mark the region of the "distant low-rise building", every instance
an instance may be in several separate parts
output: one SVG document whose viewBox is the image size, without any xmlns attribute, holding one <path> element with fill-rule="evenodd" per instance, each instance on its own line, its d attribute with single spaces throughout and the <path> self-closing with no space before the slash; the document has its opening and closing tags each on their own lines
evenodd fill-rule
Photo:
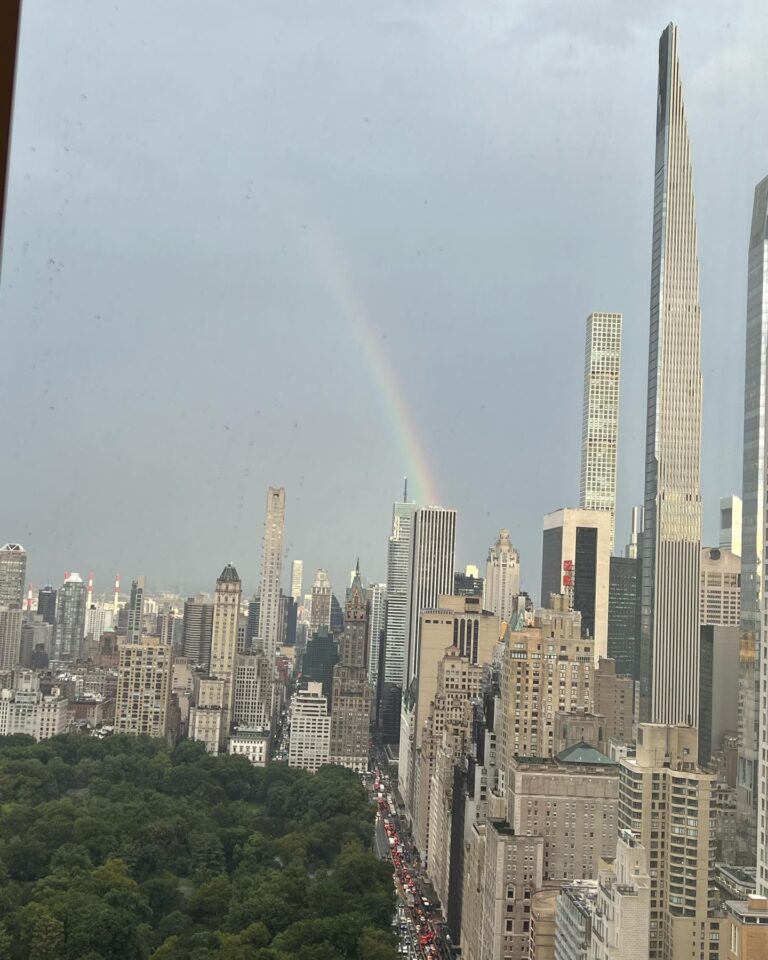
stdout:
<svg viewBox="0 0 768 960">
<path fill-rule="evenodd" d="M 233 755 L 244 756 L 255 766 L 265 766 L 268 759 L 270 738 L 269 731 L 264 729 L 254 730 L 240 729 L 232 734 L 228 742 L 228 753 Z"/>
<path fill-rule="evenodd" d="M 33 671 L 21 670 L 14 676 L 12 686 L 0 689 L 0 736 L 7 736 L 15 734 L 26 734 L 38 741 L 65 733 L 69 724 L 68 701 L 61 696 L 58 687 L 51 688 L 51 693 L 44 693 L 40 687 L 40 679 Z"/>
</svg>

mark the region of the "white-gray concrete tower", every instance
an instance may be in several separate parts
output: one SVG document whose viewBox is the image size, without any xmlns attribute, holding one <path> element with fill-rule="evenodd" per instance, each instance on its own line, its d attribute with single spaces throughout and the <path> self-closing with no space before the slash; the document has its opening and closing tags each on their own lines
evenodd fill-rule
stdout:
<svg viewBox="0 0 768 960">
<path fill-rule="evenodd" d="M 596 312 L 588 315 L 586 329 L 580 492 L 580 505 L 581 509 L 609 511 L 611 517 L 611 551 L 614 543 L 618 427 L 619 405 L 622 314 Z"/>
</svg>

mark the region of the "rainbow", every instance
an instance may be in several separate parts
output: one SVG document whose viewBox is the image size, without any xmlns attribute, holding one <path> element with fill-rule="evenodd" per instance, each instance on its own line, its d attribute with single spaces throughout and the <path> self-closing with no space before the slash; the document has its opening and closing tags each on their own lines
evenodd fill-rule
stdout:
<svg viewBox="0 0 768 960">
<path fill-rule="evenodd" d="M 426 450 L 405 399 L 406 393 L 400 381 L 396 370 L 382 342 L 382 334 L 373 324 L 369 311 L 357 289 L 347 263 L 333 234 L 327 230 L 319 230 L 313 238 L 319 241 L 311 244 L 311 252 L 323 287 L 337 306 L 353 338 L 359 345 L 377 388 L 377 394 L 400 449 L 401 458 L 408 481 L 408 498 L 424 505 L 434 505 L 440 502 Z"/>
</svg>

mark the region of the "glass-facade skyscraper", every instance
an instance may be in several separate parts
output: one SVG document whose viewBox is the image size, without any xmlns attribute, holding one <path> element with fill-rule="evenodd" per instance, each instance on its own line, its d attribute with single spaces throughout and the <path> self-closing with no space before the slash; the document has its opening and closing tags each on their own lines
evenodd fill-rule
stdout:
<svg viewBox="0 0 768 960">
<path fill-rule="evenodd" d="M 641 674 L 641 720 L 659 723 L 696 725 L 698 719 L 699 685 L 699 575 L 701 524 L 700 459 L 702 390 L 700 335 L 699 276 L 695 212 L 690 151 L 679 69 L 676 26 L 669 24 L 660 38 L 655 163 L 645 477 L 644 532 L 642 542 Z"/>
<path fill-rule="evenodd" d="M 403 685 L 406 641 L 408 635 L 411 585 L 414 517 L 417 509 L 415 503 L 399 502 L 393 505 L 392 532 L 388 542 L 387 567 L 387 600 L 385 634 L 384 682 Z"/>
<path fill-rule="evenodd" d="M 768 799 L 768 764 L 760 759 L 760 745 L 768 743 L 768 717 L 765 709 L 760 709 L 760 659 L 768 657 L 768 633 L 763 625 L 763 615 L 767 613 L 765 583 L 765 529 L 768 518 L 766 507 L 766 427 L 767 413 L 766 378 L 768 367 L 768 176 L 755 188 L 748 257 L 742 509 L 741 621 L 739 746 L 737 780 L 739 810 L 757 830 L 758 889 L 763 893 L 768 892 L 768 847 L 764 807 Z M 763 680 L 763 698 L 768 693 Z"/>
</svg>

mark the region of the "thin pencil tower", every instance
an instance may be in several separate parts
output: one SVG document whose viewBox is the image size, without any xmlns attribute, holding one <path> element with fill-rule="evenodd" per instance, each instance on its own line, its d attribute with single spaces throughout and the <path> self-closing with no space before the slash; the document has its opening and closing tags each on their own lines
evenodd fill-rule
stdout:
<svg viewBox="0 0 768 960">
<path fill-rule="evenodd" d="M 656 137 L 645 480 L 645 526 L 642 544 L 641 666 L 641 718 L 662 724 L 698 724 L 699 680 L 699 567 L 701 535 L 700 459 L 702 388 L 700 341 L 699 270 L 689 139 L 683 102 L 677 48 L 677 28 L 670 23 L 660 38 Z"/>
</svg>

